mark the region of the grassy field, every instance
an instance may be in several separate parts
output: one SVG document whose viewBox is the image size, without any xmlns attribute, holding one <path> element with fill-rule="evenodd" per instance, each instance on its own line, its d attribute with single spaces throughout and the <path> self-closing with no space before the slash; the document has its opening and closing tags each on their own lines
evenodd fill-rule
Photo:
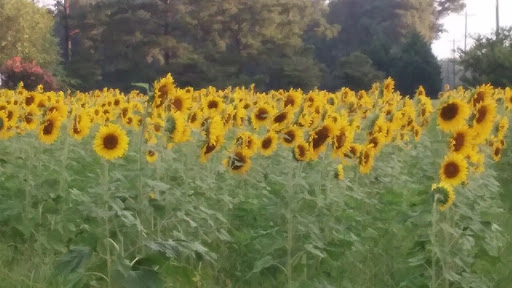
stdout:
<svg viewBox="0 0 512 288">
<path fill-rule="evenodd" d="M 127 95 L 111 90 L 72 94 L 0 90 L 0 197 L 0 287 L 378 287 L 509 287 L 511 281 L 512 181 L 508 175 L 512 157 L 507 147 L 507 118 L 512 92 L 481 85 L 475 90 L 451 90 L 432 102 L 420 92 L 409 100 L 394 91 L 391 78 L 364 92 L 343 89 L 336 93 L 291 91 L 273 91 L 262 95 L 245 88 L 192 90 L 176 88 L 170 76 L 158 81 L 146 96 L 135 92 Z"/>
</svg>

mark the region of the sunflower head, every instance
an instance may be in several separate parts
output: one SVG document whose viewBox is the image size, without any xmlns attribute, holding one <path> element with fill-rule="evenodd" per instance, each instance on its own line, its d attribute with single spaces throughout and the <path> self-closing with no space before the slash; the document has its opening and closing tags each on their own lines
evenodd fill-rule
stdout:
<svg viewBox="0 0 512 288">
<path fill-rule="evenodd" d="M 278 142 L 278 135 L 273 131 L 271 131 L 265 135 L 260 141 L 260 150 L 262 155 L 268 156 L 270 155 L 276 150 Z"/>
<path fill-rule="evenodd" d="M 456 186 L 466 181 L 468 170 L 468 166 L 467 162 L 463 156 L 457 153 L 452 152 L 445 156 L 444 160 L 441 165 L 440 173 L 440 177 L 441 181 L 452 186 Z"/>
<path fill-rule="evenodd" d="M 441 204 L 439 208 L 442 212 L 443 211 L 452 205 L 455 199 L 455 194 L 453 186 L 443 182 L 440 182 L 442 183 L 432 185 L 432 190 L 436 196 L 435 199 L 437 199 L 440 203 Z"/>
<path fill-rule="evenodd" d="M 293 152 L 294 158 L 298 161 L 306 161 L 310 160 L 311 156 L 311 150 L 310 145 L 302 140 L 294 147 Z"/>
<path fill-rule="evenodd" d="M 441 106 L 438 113 L 438 118 L 437 118 L 440 129 L 446 132 L 450 132 L 456 129 L 465 124 L 466 119 L 469 115 L 469 109 L 468 105 L 464 102 L 458 99 L 453 99 Z"/>
<path fill-rule="evenodd" d="M 94 149 L 98 155 L 105 159 L 109 160 L 113 160 L 120 157 L 124 156 L 128 149 L 129 139 L 125 131 L 117 124 L 110 123 L 105 125 L 101 126 L 95 137 L 94 142 Z"/>
<path fill-rule="evenodd" d="M 250 168 L 251 167 L 251 163 L 250 156 L 246 154 L 243 150 L 237 149 L 226 159 L 223 161 L 226 168 L 227 168 L 232 172 L 238 174 L 245 174 Z"/>
</svg>

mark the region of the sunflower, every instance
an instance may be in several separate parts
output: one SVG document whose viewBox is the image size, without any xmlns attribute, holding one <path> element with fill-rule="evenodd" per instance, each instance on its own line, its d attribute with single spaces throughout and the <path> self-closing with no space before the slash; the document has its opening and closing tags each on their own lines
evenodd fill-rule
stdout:
<svg viewBox="0 0 512 288">
<path fill-rule="evenodd" d="M 303 140 L 303 134 L 302 130 L 298 127 L 297 126 L 293 126 L 281 132 L 282 137 L 281 140 L 284 146 L 291 147 L 297 142 Z"/>
<path fill-rule="evenodd" d="M 416 141 L 418 142 L 421 138 L 422 132 L 422 127 L 421 127 L 415 123 L 413 125 L 413 132 L 415 140 Z"/>
<path fill-rule="evenodd" d="M 189 116 L 188 121 L 189 126 L 193 129 L 198 129 L 201 127 L 201 123 L 203 119 L 201 110 L 197 109 L 193 111 L 192 111 Z"/>
<path fill-rule="evenodd" d="M 62 119 L 58 114 L 54 113 L 47 115 L 44 120 L 39 129 L 39 140 L 44 143 L 49 144 L 53 144 L 51 143 L 55 142 L 59 135 L 60 128 L 62 123 Z"/>
<path fill-rule="evenodd" d="M 158 155 L 157 152 L 151 149 L 148 149 L 146 153 L 146 160 L 150 163 L 154 163 L 156 160 Z"/>
<path fill-rule="evenodd" d="M 26 108 L 33 107 L 31 106 L 36 106 L 38 102 L 40 94 L 34 92 L 30 92 L 26 94 L 25 95 L 23 101 L 23 106 Z"/>
<path fill-rule="evenodd" d="M 504 147 L 500 144 L 495 142 L 491 147 L 492 156 L 494 161 L 498 161 L 500 160 L 503 148 Z"/>
<path fill-rule="evenodd" d="M 440 173 L 440 177 L 441 181 L 452 186 L 456 186 L 460 184 L 465 181 L 467 177 L 468 167 L 467 162 L 462 155 L 452 152 L 445 156 L 443 163 L 441 165 Z"/>
<path fill-rule="evenodd" d="M 295 91 L 291 90 L 284 96 L 283 106 L 285 109 L 287 108 L 294 112 L 298 110 L 299 109 L 302 102 L 302 93 Z"/>
<path fill-rule="evenodd" d="M 382 148 L 385 143 L 385 139 L 386 139 L 385 135 L 382 131 L 381 133 L 376 133 L 372 134 L 368 140 L 368 141 L 367 145 L 372 147 L 375 153 L 376 153 L 380 152 Z"/>
<path fill-rule="evenodd" d="M 255 135 L 250 132 L 243 132 L 238 134 L 237 138 L 235 140 L 235 146 L 244 151 L 246 155 L 251 156 L 256 153 L 259 147 L 260 147 L 260 143 L 256 135 Z"/>
<path fill-rule="evenodd" d="M 276 131 L 280 131 L 289 125 L 290 123 L 293 119 L 293 114 L 290 109 L 285 109 L 285 110 L 278 113 L 273 117 L 272 122 L 272 129 Z"/>
<path fill-rule="evenodd" d="M 221 98 L 216 95 L 212 93 L 207 97 L 202 99 L 202 110 L 205 115 L 210 116 L 216 115 L 220 115 L 221 113 L 224 109 L 224 103 Z"/>
<path fill-rule="evenodd" d="M 355 143 L 354 143 L 350 145 L 348 151 L 344 153 L 344 157 L 350 159 L 357 158 L 359 157 L 362 150 L 362 145 Z"/>
<path fill-rule="evenodd" d="M 446 132 L 450 132 L 464 125 L 466 120 L 470 113 L 468 105 L 464 102 L 458 99 L 453 99 L 443 105 L 439 110 L 437 119 L 440 129 Z"/>
<path fill-rule="evenodd" d="M 173 79 L 170 73 L 167 76 L 159 81 L 155 81 L 154 86 L 154 96 L 155 98 L 153 103 L 153 107 L 156 109 L 163 107 L 170 95 L 175 88 L 174 80 Z"/>
<path fill-rule="evenodd" d="M 354 137 L 354 132 L 350 126 L 347 122 L 341 122 L 338 127 L 338 130 L 333 138 L 333 153 L 339 156 L 341 156 L 345 154 L 350 148 Z"/>
<path fill-rule="evenodd" d="M 293 152 L 294 158 L 298 161 L 306 161 L 310 160 L 311 156 L 311 152 L 310 145 L 306 142 L 302 140 L 294 146 Z"/>
<path fill-rule="evenodd" d="M 455 199 L 455 195 L 454 188 L 450 185 L 446 183 L 442 182 L 441 183 L 432 185 L 432 191 L 437 194 L 442 196 L 441 197 L 442 205 L 438 208 L 442 211 L 443 211 L 452 205 Z"/>
<path fill-rule="evenodd" d="M 340 180 L 343 180 L 344 178 L 344 174 L 343 165 L 339 164 L 338 166 L 337 164 L 336 174 L 336 178 Z"/>
<path fill-rule="evenodd" d="M 216 151 L 216 150 L 218 146 L 214 143 L 206 143 L 202 148 L 200 154 L 200 160 L 202 164 L 206 163 L 208 159 L 212 156 L 213 152 Z"/>
<path fill-rule="evenodd" d="M 264 103 L 258 103 L 254 108 L 251 114 L 251 121 L 252 125 L 256 131 L 260 126 L 265 126 L 269 124 L 269 120 L 273 118 L 276 111 L 270 104 Z"/>
<path fill-rule="evenodd" d="M 91 121 L 89 117 L 86 113 L 82 111 L 81 113 L 74 115 L 71 127 L 70 128 L 70 133 L 76 140 L 80 140 L 86 136 L 89 132 L 91 125 Z"/>
<path fill-rule="evenodd" d="M 101 127 L 97 133 L 94 140 L 94 149 L 98 155 L 104 158 L 104 159 L 111 160 L 124 156 L 128 149 L 129 139 L 125 131 L 117 124 L 109 123 Z"/>
<path fill-rule="evenodd" d="M 507 87 L 504 92 L 504 99 L 505 105 L 508 111 L 512 109 L 512 89 L 508 87 Z"/>
<path fill-rule="evenodd" d="M 8 123 L 7 118 L 4 112 L 2 110 L 0 113 L 0 139 L 4 139 L 8 138 Z"/>
<path fill-rule="evenodd" d="M 269 131 L 260 141 L 260 146 L 261 154 L 267 156 L 271 155 L 276 149 L 277 148 L 278 140 L 278 135 L 273 131 Z"/>
<path fill-rule="evenodd" d="M 363 174 L 368 174 L 371 170 L 374 164 L 374 158 L 376 153 L 372 145 L 366 145 L 362 150 L 360 154 L 359 160 L 359 164 L 360 172 Z"/>
<path fill-rule="evenodd" d="M 333 137 L 337 134 L 337 130 L 335 125 L 330 122 L 326 122 L 310 134 L 309 140 L 312 151 L 312 158 L 316 159 L 320 153 L 326 149 L 326 143 L 332 142 Z"/>
<path fill-rule="evenodd" d="M 29 106 L 31 107 L 27 109 L 22 117 L 22 126 L 24 130 L 33 130 L 37 128 L 38 123 L 37 119 L 40 112 L 35 106 Z"/>
<path fill-rule="evenodd" d="M 466 157 L 470 153 L 473 148 L 474 143 L 473 140 L 473 133 L 471 129 L 467 126 L 462 126 L 455 130 L 451 139 L 450 140 L 450 151 L 461 155 Z"/>
<path fill-rule="evenodd" d="M 250 156 L 246 154 L 243 150 L 238 149 L 231 155 L 226 159 L 223 162 L 226 168 L 230 169 L 232 173 L 241 174 L 245 174 L 250 168 L 251 167 L 251 163 Z"/>
<path fill-rule="evenodd" d="M 489 84 L 486 85 L 482 85 L 477 87 L 473 96 L 471 100 L 471 105 L 474 109 L 475 108 L 481 103 L 491 100 L 491 96 L 494 94 L 493 87 Z"/>
<path fill-rule="evenodd" d="M 475 132 L 474 138 L 477 143 L 483 143 L 489 135 L 492 130 L 494 123 L 496 119 L 497 112 L 496 111 L 497 107 L 496 102 L 492 101 L 487 101 L 479 103 L 475 109 L 475 117 L 473 121 L 473 128 Z"/>
<path fill-rule="evenodd" d="M 208 128 L 208 135 L 207 135 L 209 143 L 212 143 L 218 145 L 217 141 L 222 141 L 226 132 L 226 128 L 222 119 L 221 116 L 217 115 L 210 120 Z"/>
<path fill-rule="evenodd" d="M 509 125 L 508 117 L 507 116 L 503 116 L 503 117 L 499 122 L 497 128 L 497 136 L 500 138 L 504 138 L 508 129 Z"/>
<path fill-rule="evenodd" d="M 187 111 L 191 108 L 192 104 L 192 100 L 191 95 L 182 91 L 178 91 L 178 93 L 174 94 L 172 98 L 170 99 L 169 108 L 168 110 L 174 112 L 183 112 Z"/>
</svg>

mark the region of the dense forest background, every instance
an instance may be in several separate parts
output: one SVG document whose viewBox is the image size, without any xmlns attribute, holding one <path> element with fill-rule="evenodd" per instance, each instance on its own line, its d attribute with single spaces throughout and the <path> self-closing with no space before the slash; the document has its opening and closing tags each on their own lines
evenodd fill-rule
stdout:
<svg viewBox="0 0 512 288">
<path fill-rule="evenodd" d="M 396 81 L 398 90 L 405 94 L 412 94 L 419 85 L 423 85 L 431 97 L 436 97 L 442 87 L 441 66 L 431 50 L 431 44 L 443 30 L 440 20 L 448 14 L 463 11 L 464 0 L 196 0 L 59 0 L 53 9 L 44 9 L 27 0 L 0 0 L 0 35 L 8 35 L 0 44 L 0 63 L 17 56 L 36 61 L 43 67 L 50 70 L 58 78 L 61 88 L 84 91 L 108 86 L 126 91 L 134 89 L 133 82 L 150 82 L 170 72 L 180 86 L 206 87 L 210 85 L 222 88 L 231 85 L 249 85 L 254 83 L 257 90 L 300 88 L 306 90 L 317 88 L 333 91 L 343 86 L 355 89 L 368 89 L 373 82 L 392 76 Z M 494 85 L 507 85 L 507 75 L 494 76 L 494 65 L 512 65 L 499 60 L 510 53 L 510 34 L 505 29 L 503 34 L 477 40 L 475 47 L 462 54 L 459 65 L 463 65 L 470 74 L 465 74 L 464 83 L 470 85 L 486 79 L 492 80 Z M 494 59 L 476 59 L 488 45 L 504 47 Z M 487 69 L 482 76 L 479 70 L 484 65 Z M 510 73 L 506 66 L 499 70 L 503 73 Z"/>
</svg>

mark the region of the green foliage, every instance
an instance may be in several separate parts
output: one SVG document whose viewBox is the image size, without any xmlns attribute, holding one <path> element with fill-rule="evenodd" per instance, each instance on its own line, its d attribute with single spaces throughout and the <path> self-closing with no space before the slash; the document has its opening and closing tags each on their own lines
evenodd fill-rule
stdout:
<svg viewBox="0 0 512 288">
<path fill-rule="evenodd" d="M 0 42 L 0 66 L 9 59 L 16 57 L 20 57 L 27 61 L 35 61 L 44 68 L 52 71 L 56 68 L 60 61 L 57 40 L 54 36 L 52 30 L 54 22 L 52 15 L 43 8 L 39 7 L 30 0 L 0 0 L 0 35 L 2 35 Z"/>
<path fill-rule="evenodd" d="M 389 71 L 389 75 L 395 79 L 397 90 L 406 95 L 413 96 L 420 85 L 424 87 L 428 95 L 433 98 L 436 98 L 441 89 L 442 84 L 441 73 L 441 68 L 428 43 L 424 40 L 420 34 L 416 33 L 411 33 L 403 44 L 395 51 L 391 52 Z"/>
<path fill-rule="evenodd" d="M 373 83 L 383 80 L 386 76 L 383 72 L 376 70 L 370 58 L 361 52 L 355 52 L 350 55 L 339 60 L 339 62 L 332 74 L 328 87 L 331 89 L 335 89 L 342 86 L 348 87 L 354 90 L 366 90 L 370 88 Z"/>
<path fill-rule="evenodd" d="M 465 52 L 461 50 L 460 64 L 464 67 L 467 72 L 461 78 L 464 84 L 471 86 L 479 85 L 479 83 L 490 83 L 498 87 L 508 87 L 512 85 L 512 27 L 501 29 L 499 36 L 487 36 L 479 35 L 476 37 L 474 45 Z"/>
</svg>

